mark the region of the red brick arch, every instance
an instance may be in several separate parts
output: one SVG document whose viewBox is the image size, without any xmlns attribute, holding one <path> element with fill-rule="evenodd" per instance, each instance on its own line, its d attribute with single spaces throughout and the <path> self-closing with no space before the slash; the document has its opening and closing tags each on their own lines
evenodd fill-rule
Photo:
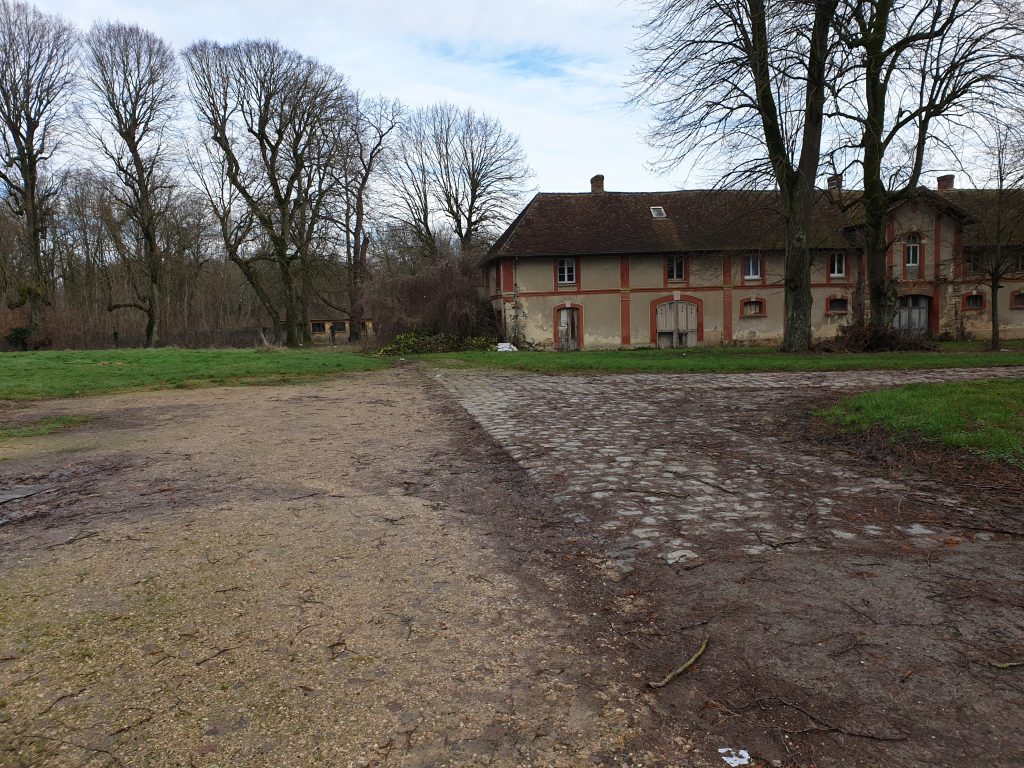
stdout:
<svg viewBox="0 0 1024 768">
<path fill-rule="evenodd" d="M 704 337 L 704 324 L 703 301 L 695 296 L 680 293 L 677 298 L 675 294 L 659 298 L 651 301 L 650 306 L 650 340 L 652 345 L 657 346 L 657 307 L 663 304 L 675 301 L 679 301 L 691 303 L 697 305 L 697 320 L 698 324 L 697 335 L 698 341 L 703 341 Z"/>
</svg>

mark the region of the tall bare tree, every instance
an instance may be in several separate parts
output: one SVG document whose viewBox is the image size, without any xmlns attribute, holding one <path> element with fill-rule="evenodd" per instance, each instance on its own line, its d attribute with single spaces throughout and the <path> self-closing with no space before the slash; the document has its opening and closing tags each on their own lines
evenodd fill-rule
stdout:
<svg viewBox="0 0 1024 768">
<path fill-rule="evenodd" d="M 398 101 L 381 97 L 369 98 L 356 94 L 344 139 L 349 152 L 344 168 L 344 203 L 347 277 L 348 289 L 350 341 L 358 341 L 362 334 L 366 311 L 363 293 L 369 272 L 367 257 L 370 245 L 369 229 L 367 225 L 367 207 L 371 184 L 392 146 L 392 137 L 402 117 L 402 107 Z"/>
<path fill-rule="evenodd" d="M 437 253 L 438 227 L 443 223 L 454 235 L 465 252 L 479 247 L 517 212 L 532 174 L 518 138 L 508 131 L 495 119 L 472 110 L 442 103 L 411 112 L 404 123 L 399 142 L 398 157 L 392 168 L 392 181 L 399 203 L 400 217 L 422 242 L 426 253 Z"/>
<path fill-rule="evenodd" d="M 160 241 L 161 219 L 165 214 L 173 186 L 170 163 L 171 133 L 178 115 L 180 71 L 173 48 L 154 34 L 138 26 L 119 23 L 101 23 L 93 26 L 84 40 L 86 55 L 85 77 L 91 89 L 91 108 L 96 119 L 89 120 L 89 134 L 110 165 L 115 181 L 113 193 L 131 226 L 132 238 L 117 237 L 118 250 L 132 279 L 132 298 L 111 303 L 110 310 L 133 309 L 142 312 L 146 318 L 146 345 L 155 347 L 159 341 L 159 324 L 163 308 L 164 250 Z"/>
<path fill-rule="evenodd" d="M 58 175 L 48 168 L 65 135 L 68 103 L 76 80 L 77 58 L 77 34 L 73 27 L 61 18 L 45 14 L 21 0 L 0 0 L 0 183 L 5 189 L 4 200 L 21 222 L 21 250 L 25 262 L 24 275 L 16 286 L 0 286 L 4 289 L 16 288 L 12 306 L 29 305 L 29 326 L 36 326 L 46 297 L 51 271 L 45 259 L 43 243 L 58 190 Z"/>
<path fill-rule="evenodd" d="M 836 97 L 835 117 L 844 122 L 853 140 L 847 148 L 856 154 L 861 167 L 863 186 L 863 234 L 867 263 L 871 324 L 877 327 L 889 326 L 896 309 L 896 290 L 886 268 L 886 218 L 892 207 L 915 193 L 931 155 L 955 155 L 955 136 L 973 128 L 976 114 L 991 114 L 1019 100 L 1024 83 L 1021 73 L 1024 60 L 1021 9 L 1016 3 L 999 0 L 845 0 L 837 18 L 838 34 L 848 54 L 843 73 L 832 86 Z"/>
<path fill-rule="evenodd" d="M 1006 277 L 1018 274 L 1024 275 L 1024 129 L 1015 121 L 993 119 L 984 129 L 982 158 L 988 165 L 985 181 L 987 189 L 982 191 L 964 190 L 958 194 L 975 202 L 968 207 L 976 220 L 970 225 L 972 246 L 965 255 L 969 271 L 983 277 L 989 289 L 991 330 L 990 346 L 993 351 L 1001 347 L 999 293 Z"/>
<path fill-rule="evenodd" d="M 279 338 L 282 326 L 279 308 L 273 289 L 267 286 L 263 267 L 273 261 L 260 238 L 254 215 L 228 177 L 226 158 L 213 143 L 199 139 L 190 150 L 190 164 L 196 184 L 203 194 L 216 223 L 224 253 L 239 269 L 271 319 L 275 342 Z"/>
<path fill-rule="evenodd" d="M 314 200 L 311 192 L 321 179 L 322 163 L 335 161 L 337 151 L 326 145 L 340 134 L 335 126 L 344 121 L 350 98 L 344 80 L 334 70 L 271 41 L 246 41 L 226 46 L 204 40 L 189 47 L 184 53 L 190 91 L 200 122 L 223 158 L 226 177 L 254 217 L 279 274 L 284 298 L 286 342 L 295 347 L 307 339 L 309 331 L 302 321 L 305 309 L 304 262 L 307 238 L 318 230 L 319 218 L 328 212 Z"/>
<path fill-rule="evenodd" d="M 811 345 L 810 234 L 815 198 L 815 182 L 820 168 L 825 106 L 834 39 L 833 25 L 839 0 L 654 0 L 646 4 L 650 19 L 643 25 L 634 74 L 635 100 L 654 107 L 655 119 L 649 139 L 663 151 L 663 164 L 669 168 L 685 158 L 702 157 L 727 145 L 733 166 L 721 176 L 723 185 L 760 185 L 768 178 L 779 190 L 782 214 L 786 220 L 785 315 L 783 350 L 802 351 Z"/>
</svg>

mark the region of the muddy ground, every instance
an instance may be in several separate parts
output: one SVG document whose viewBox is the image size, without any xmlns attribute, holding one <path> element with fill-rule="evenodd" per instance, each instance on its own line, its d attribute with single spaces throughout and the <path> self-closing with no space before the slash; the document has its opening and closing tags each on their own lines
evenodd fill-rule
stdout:
<svg viewBox="0 0 1024 768">
<path fill-rule="evenodd" d="M 987 516 L 959 519 L 956 504 L 924 510 L 913 493 L 906 505 L 859 504 L 856 524 L 887 526 L 929 516 L 935 533 L 919 537 L 813 538 L 813 548 L 768 535 L 762 552 L 739 552 L 726 537 L 691 560 L 635 556 L 627 569 L 610 567 L 606 533 L 593 523 L 594 502 L 556 496 L 557 488 L 516 462 L 431 375 L 411 367 L 308 385 L 141 393 L 6 408 L 5 422 L 63 414 L 89 415 L 91 423 L 66 433 L 0 444 L 0 566 L 0 764 L 7 766 L 391 766 L 494 765 L 721 766 L 744 749 L 753 766 L 1014 766 L 1024 764 L 1024 669 L 991 666 L 1024 658 L 1024 606 L 1020 472 L 935 452 L 901 460 L 882 442 L 842 446 L 807 413 L 836 393 L 802 397 L 802 410 L 780 397 L 750 425 L 796 452 L 826 452 L 849 471 L 918 488 L 954 487 Z M 709 648 L 695 665 L 661 690 L 647 686 L 690 657 L 705 637 Z"/>
</svg>

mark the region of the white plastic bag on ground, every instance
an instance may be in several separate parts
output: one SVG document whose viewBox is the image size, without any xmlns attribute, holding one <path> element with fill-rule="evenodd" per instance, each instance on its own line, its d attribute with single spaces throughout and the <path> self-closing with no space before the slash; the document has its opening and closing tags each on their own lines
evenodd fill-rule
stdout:
<svg viewBox="0 0 1024 768">
<path fill-rule="evenodd" d="M 518 350 L 513 344 L 509 343 L 498 343 L 497 346 L 496 351 L 501 352 L 517 352 Z"/>
</svg>

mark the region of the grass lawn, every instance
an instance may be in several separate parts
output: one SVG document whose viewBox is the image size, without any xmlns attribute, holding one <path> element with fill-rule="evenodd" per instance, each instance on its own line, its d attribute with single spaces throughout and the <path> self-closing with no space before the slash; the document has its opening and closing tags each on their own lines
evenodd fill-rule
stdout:
<svg viewBox="0 0 1024 768">
<path fill-rule="evenodd" d="M 363 371 L 388 366 L 388 361 L 357 354 L 325 350 L 281 350 L 223 349 L 201 350 L 163 348 L 87 351 L 49 351 L 0 354 L 0 399 L 19 400 L 63 397 L 134 390 L 224 385 L 291 383 L 355 371 Z"/>
<path fill-rule="evenodd" d="M 847 430 L 859 431 L 879 426 L 891 433 L 895 441 L 920 438 L 937 441 L 948 447 L 968 449 L 982 454 L 989 458 L 1008 462 L 1024 468 L 1024 381 L 991 380 L 959 383 L 919 384 L 861 394 L 847 399 L 822 414 Z"/>
<path fill-rule="evenodd" d="M 88 422 L 89 418 L 72 416 L 62 416 L 58 417 L 46 418 L 19 425 L 6 425 L 0 422 L 0 441 L 9 439 L 40 436 L 71 428 Z"/>
<path fill-rule="evenodd" d="M 802 354 L 784 354 L 767 347 L 707 347 L 684 350 L 666 350 L 646 349 L 613 351 L 586 351 L 570 353 L 536 352 L 499 353 L 495 352 L 470 352 L 412 356 L 439 366 L 471 366 L 510 369 L 546 373 L 588 373 L 592 372 L 639 373 L 655 372 L 676 373 L 765 371 L 815 371 L 881 369 L 915 369 L 957 367 L 985 367 L 1007 365 L 1024 365 L 1024 342 L 1014 341 L 1003 346 L 1010 351 L 990 352 L 985 349 L 985 344 L 976 342 L 942 344 L 940 351 L 849 354 L 824 353 Z"/>
</svg>

